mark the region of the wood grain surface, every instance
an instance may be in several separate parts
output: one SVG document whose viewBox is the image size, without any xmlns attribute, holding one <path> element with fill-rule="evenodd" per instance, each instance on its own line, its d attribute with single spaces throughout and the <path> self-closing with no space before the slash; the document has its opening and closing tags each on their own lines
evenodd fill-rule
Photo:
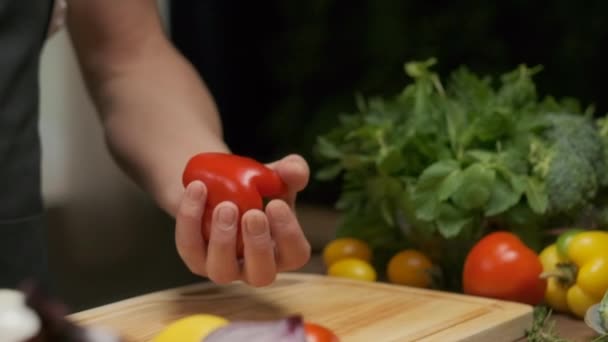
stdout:
<svg viewBox="0 0 608 342">
<path fill-rule="evenodd" d="M 209 313 L 223 316 L 231 320 L 260 320 L 277 319 L 293 314 L 301 314 L 306 320 L 323 324 L 336 332 L 343 342 L 442 341 L 514 341 L 523 337 L 532 320 L 532 308 L 526 305 L 481 298 L 375 282 L 366 282 L 312 274 L 286 273 L 280 275 L 273 285 L 258 289 L 239 283 L 223 286 L 206 283 L 192 285 L 148 294 L 73 314 L 69 317 L 78 323 L 106 327 L 120 333 L 130 341 L 149 341 L 172 321 L 185 316 L 198 313 Z"/>
</svg>

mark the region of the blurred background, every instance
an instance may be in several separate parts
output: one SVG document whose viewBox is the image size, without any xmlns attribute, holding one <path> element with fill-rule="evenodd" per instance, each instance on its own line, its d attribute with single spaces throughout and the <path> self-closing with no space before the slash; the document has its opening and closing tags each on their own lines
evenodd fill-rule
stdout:
<svg viewBox="0 0 608 342">
<path fill-rule="evenodd" d="M 536 79 L 540 93 L 576 97 L 586 104 L 594 103 L 599 114 L 608 111 L 604 80 L 608 67 L 603 58 L 608 40 L 608 27 L 605 23 L 608 3 L 597 1 L 507 2 L 461 1 L 407 1 L 403 0 L 349 1 L 327 0 L 253 2 L 212 0 L 159 2 L 167 33 L 205 80 L 216 99 L 222 115 L 227 141 L 234 152 L 269 161 L 293 152 L 302 154 L 308 159 L 314 172 L 316 164 L 312 151 L 316 136 L 332 128 L 339 113 L 353 111 L 355 93 L 369 95 L 391 95 L 401 90 L 407 81 L 403 71 L 403 62 L 437 56 L 439 73 L 444 73 L 460 65 L 467 65 L 476 72 L 498 74 L 521 63 L 545 66 Z M 119 171 L 106 150 L 94 110 L 86 92 L 66 32 L 62 30 L 47 43 L 42 60 L 41 131 L 44 149 L 43 170 L 44 195 L 49 209 L 52 263 L 60 292 L 75 310 L 153 290 L 195 281 L 179 260 L 173 245 L 173 222 L 164 214 Z M 322 216 L 333 207 L 339 188 L 335 185 L 313 181 L 300 198 L 302 221 L 316 248 L 331 234 L 332 216 Z"/>
</svg>

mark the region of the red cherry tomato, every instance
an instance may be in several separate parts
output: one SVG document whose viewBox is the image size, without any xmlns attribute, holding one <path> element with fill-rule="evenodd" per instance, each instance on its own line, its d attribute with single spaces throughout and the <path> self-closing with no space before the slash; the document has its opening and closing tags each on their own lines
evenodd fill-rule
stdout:
<svg viewBox="0 0 608 342">
<path fill-rule="evenodd" d="M 321 325 L 309 322 L 305 323 L 306 338 L 306 342 L 340 342 L 339 338 L 332 331 L 325 327 Z"/>
<path fill-rule="evenodd" d="M 240 218 L 247 211 L 251 209 L 263 209 L 263 199 L 283 195 L 286 191 L 286 187 L 279 176 L 275 171 L 252 159 L 227 153 L 218 153 L 212 152 L 198 154 L 192 157 L 188 162 L 184 170 L 182 178 L 183 185 L 186 186 L 194 180 L 201 180 L 207 187 L 207 198 L 202 227 L 204 238 L 208 242 L 210 234 L 210 224 L 214 208 L 223 201 L 230 201 L 236 204 L 239 210 L 239 222 L 237 242 L 237 252 L 238 256 L 243 256 L 243 245 L 241 237 Z"/>
<path fill-rule="evenodd" d="M 543 269 L 537 254 L 529 248 L 514 234 L 507 232 L 495 232 L 484 237 L 471 249 L 465 261 L 463 273 L 463 291 L 468 294 L 525 303 L 532 305 L 540 304 L 543 300 L 547 282 L 539 277 Z"/>
</svg>

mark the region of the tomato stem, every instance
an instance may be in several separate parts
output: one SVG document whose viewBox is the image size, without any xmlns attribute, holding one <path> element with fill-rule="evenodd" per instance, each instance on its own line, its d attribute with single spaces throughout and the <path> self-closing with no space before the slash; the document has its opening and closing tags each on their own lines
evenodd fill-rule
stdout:
<svg viewBox="0 0 608 342">
<path fill-rule="evenodd" d="M 573 285 L 576 281 L 577 274 L 578 268 L 574 263 L 568 262 L 561 262 L 556 264 L 556 268 L 550 271 L 546 271 L 540 274 L 540 278 L 545 279 L 556 278 L 559 284 L 565 287 L 569 287 Z"/>
</svg>

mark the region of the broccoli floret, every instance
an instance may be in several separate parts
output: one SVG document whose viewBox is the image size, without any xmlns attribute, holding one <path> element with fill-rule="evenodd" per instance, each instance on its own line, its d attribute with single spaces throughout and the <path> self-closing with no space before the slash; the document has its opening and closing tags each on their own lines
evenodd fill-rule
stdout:
<svg viewBox="0 0 608 342">
<path fill-rule="evenodd" d="M 551 147 L 551 161 L 545 177 L 545 187 L 547 192 L 549 203 L 549 210 L 554 213 L 563 213 L 570 214 L 584 207 L 593 199 L 597 192 L 598 188 L 597 176 L 593 166 L 585 157 L 565 141 L 560 140 Z"/>
<path fill-rule="evenodd" d="M 602 172 L 601 183 L 602 186 L 608 186 L 608 117 L 600 117 L 596 122 L 597 129 L 599 138 L 601 139 L 601 143 L 603 150 L 604 158 L 603 156 L 602 161 L 606 169 Z"/>
<path fill-rule="evenodd" d="M 543 180 L 549 203 L 548 209 L 551 214 L 572 214 L 576 215 L 577 211 L 589 205 L 598 192 L 599 188 L 607 183 L 607 167 L 602 140 L 592 120 L 588 117 L 568 114 L 552 114 L 547 116 L 550 125 L 543 135 L 543 140 L 533 142 L 532 149 L 533 156 L 531 160 L 536 173 Z"/>
<path fill-rule="evenodd" d="M 608 185 L 608 164 L 605 156 L 603 139 L 594 121 L 590 118 L 582 115 L 562 114 L 553 114 L 548 117 L 551 123 L 551 129 L 547 131 L 546 137 L 550 142 L 557 143 L 565 143 L 571 147 L 571 151 L 563 150 L 564 152 L 577 154 L 590 163 L 596 175 L 599 186 Z"/>
</svg>

